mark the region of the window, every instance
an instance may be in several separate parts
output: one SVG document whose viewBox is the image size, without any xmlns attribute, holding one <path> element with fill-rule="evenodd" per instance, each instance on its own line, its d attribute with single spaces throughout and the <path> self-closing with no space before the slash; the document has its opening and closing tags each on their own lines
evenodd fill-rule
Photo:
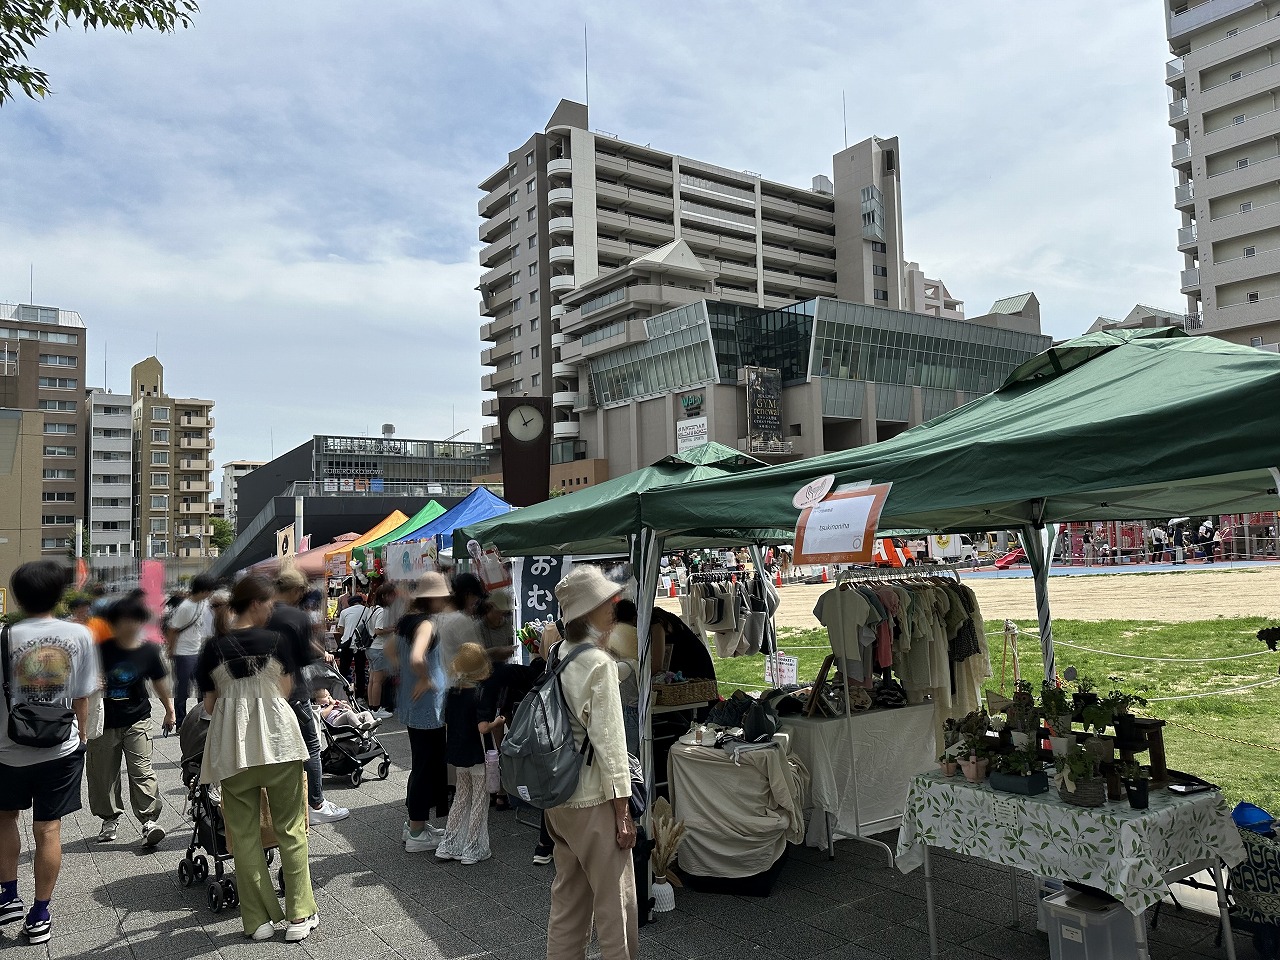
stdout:
<svg viewBox="0 0 1280 960">
<path fill-rule="evenodd" d="M 130 454 L 125 451 L 103 451 L 99 450 L 93 452 L 92 458 L 94 461 L 109 462 L 126 462 L 130 460 Z"/>
<path fill-rule="evenodd" d="M 77 449 L 73 446 L 66 446 L 44 445 L 44 457 L 74 457 Z"/>
<path fill-rule="evenodd" d="M 1233 116 L 1232 124 L 1240 124 L 1246 121 L 1246 114 L 1244 114 Z"/>
<path fill-rule="evenodd" d="M 887 277 L 888 275 L 887 267 L 882 265 L 873 264 L 872 269 L 873 276 Z"/>
<path fill-rule="evenodd" d="M 526 154 L 525 159 L 526 166 L 532 166 L 534 162 L 535 155 L 533 151 Z"/>
<path fill-rule="evenodd" d="M 170 431 L 167 429 L 152 429 L 151 434 L 152 443 L 162 443 L 166 444 L 170 442 Z"/>
<path fill-rule="evenodd" d="M 527 238 L 527 249 L 536 249 L 536 244 L 537 238 L 536 235 Z"/>
<path fill-rule="evenodd" d="M 1243 169 L 1248 167 L 1249 163 L 1249 158 L 1242 158 L 1237 161 L 1237 169 Z"/>
<path fill-rule="evenodd" d="M 53 525 L 67 525 L 74 524 L 76 519 L 73 515 L 47 514 L 41 517 L 42 525 L 48 526 Z"/>
<path fill-rule="evenodd" d="M 527 221 L 532 223 L 535 219 L 536 215 L 536 208 L 527 210 Z"/>
<path fill-rule="evenodd" d="M 508 169 L 508 173 L 509 179 L 514 179 L 518 175 L 519 169 L 517 165 L 513 165 Z"/>
<path fill-rule="evenodd" d="M 41 544 L 42 550 L 48 550 L 64 548 L 69 548 L 71 545 L 71 538 L 61 537 L 63 538 L 42 538 Z"/>
<path fill-rule="evenodd" d="M 44 480 L 74 480 L 77 472 L 73 469 L 44 469 L 42 475 Z"/>
<path fill-rule="evenodd" d="M 1239 80 L 1242 76 L 1242 71 L 1235 71 L 1229 76 L 1229 81 L 1232 82 Z"/>
<path fill-rule="evenodd" d="M 881 253 L 885 253 L 888 251 L 885 243 L 877 241 L 872 241 L 871 245 L 873 252 Z"/>
<path fill-rule="evenodd" d="M 130 477 L 127 475 L 95 474 L 92 481 L 96 484 L 130 484 Z M 121 506 L 126 505 L 122 503 Z"/>
<path fill-rule="evenodd" d="M 1260 297 L 1259 292 L 1255 291 L 1252 291 L 1247 293 L 1247 302 L 1254 303 L 1259 301 Z"/>
<path fill-rule="evenodd" d="M 528 275 L 532 277 L 537 275 L 537 264 L 533 263 L 528 265 Z"/>
<path fill-rule="evenodd" d="M 518 272 L 513 272 L 510 276 L 512 285 L 519 284 L 522 275 Z"/>
<path fill-rule="evenodd" d="M 876 301 L 887 302 L 889 298 L 886 290 L 877 289 L 873 291 L 873 296 Z"/>
<path fill-rule="evenodd" d="M 93 497 L 91 503 L 94 508 L 124 508 L 130 506 L 129 502 L 126 498 L 116 497 Z"/>
<path fill-rule="evenodd" d="M 1256 246 L 1247 246 L 1243 248 L 1243 256 L 1247 258 L 1255 256 L 1256 252 Z"/>
<path fill-rule="evenodd" d="M 168 518 L 151 518 L 149 524 L 151 534 L 163 534 L 168 532 Z"/>
<path fill-rule="evenodd" d="M 41 377 L 38 380 L 38 386 L 42 388 L 63 389 L 76 389 L 78 385 L 77 379 Z"/>
<path fill-rule="evenodd" d="M 168 495 L 150 495 L 150 510 L 167 510 L 169 505 L 169 499 Z"/>
<path fill-rule="evenodd" d="M 1252 211 L 1252 202 L 1245 202 L 1240 204 L 1240 213 L 1246 213 Z"/>
<path fill-rule="evenodd" d="M 513 258 L 518 256 L 520 249 L 518 245 L 509 247 L 509 255 Z"/>
<path fill-rule="evenodd" d="M 152 407 L 152 421 L 169 422 L 171 414 L 170 408 L 164 407 Z"/>
<path fill-rule="evenodd" d="M 530 320 L 530 331 L 532 332 L 537 330 L 539 326 L 539 317 L 532 317 Z"/>
<path fill-rule="evenodd" d="M 52 492 L 43 492 L 42 497 L 43 502 L 75 502 L 76 496 L 75 492 L 57 491 Z"/>
<path fill-rule="evenodd" d="M 540 346 L 536 345 L 531 347 L 529 352 L 531 359 L 538 359 L 540 355 Z"/>
<path fill-rule="evenodd" d="M 536 186 L 536 180 L 532 179 L 526 182 L 526 194 L 531 194 L 535 192 Z"/>
<path fill-rule="evenodd" d="M 511 310 L 513 313 L 521 308 L 521 297 L 515 297 L 512 301 Z"/>
<path fill-rule="evenodd" d="M 1250 346 L 1257 348 L 1263 346 L 1263 337 L 1259 336 L 1254 336 L 1250 338 Z"/>
<path fill-rule="evenodd" d="M 39 363 L 43 365 L 74 367 L 78 366 L 78 360 L 75 356 L 54 354 L 42 354 L 39 355 Z"/>
<path fill-rule="evenodd" d="M 46 422 L 44 425 L 44 434 L 53 434 L 74 435 L 77 429 L 75 424 Z"/>
<path fill-rule="evenodd" d="M 151 487 L 169 487 L 170 481 L 170 475 L 167 473 L 152 473 L 151 474 Z"/>
<path fill-rule="evenodd" d="M 165 466 L 169 465 L 169 451 L 153 451 L 151 455 L 151 466 Z"/>
<path fill-rule="evenodd" d="M 531 385 L 534 387 L 539 387 L 541 374 L 533 374 L 531 377 Z"/>
<path fill-rule="evenodd" d="M 45 411 L 75 412 L 77 408 L 76 401 L 58 400 L 40 400 L 38 404 L 39 409 Z"/>
<path fill-rule="evenodd" d="M 538 291 L 531 291 L 528 298 L 531 305 L 538 302 Z"/>
</svg>

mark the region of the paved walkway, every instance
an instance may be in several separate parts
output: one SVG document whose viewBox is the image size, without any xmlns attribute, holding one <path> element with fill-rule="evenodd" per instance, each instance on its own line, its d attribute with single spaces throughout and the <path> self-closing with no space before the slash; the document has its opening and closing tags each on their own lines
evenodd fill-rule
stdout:
<svg viewBox="0 0 1280 960">
<path fill-rule="evenodd" d="M 350 819 L 311 832 L 312 871 L 323 922 L 303 944 L 245 941 L 235 911 L 216 916 L 207 910 L 203 887 L 181 888 L 175 870 L 191 834 L 183 820 L 177 737 L 156 740 L 156 766 L 169 804 L 162 822 L 171 833 L 155 852 L 140 850 L 136 822 L 122 822 L 119 841 L 96 844 L 98 822 L 85 811 L 64 821 L 65 866 L 53 905 L 54 937 L 47 946 L 27 947 L 14 924 L 0 929 L 0 958 L 93 956 L 96 960 L 158 960 L 169 957 L 196 960 L 273 960 L 278 957 L 308 957 L 320 960 L 535 960 L 544 956 L 551 867 L 536 867 L 529 861 L 536 833 L 506 812 L 490 815 L 494 858 L 478 865 L 440 864 L 429 854 L 406 855 L 399 840 L 408 745 L 403 731 L 392 723 L 382 739 L 398 762 L 388 782 L 367 782 L 358 789 L 331 787 L 328 796 L 353 810 Z M 795 849 L 769 899 L 745 899 L 677 890 L 677 909 L 642 929 L 642 956 L 656 960 L 768 960 L 830 958 L 927 958 L 923 880 L 919 871 L 907 877 L 888 867 L 884 855 L 866 844 L 840 842 L 835 862 L 814 850 Z M 1036 933 L 1032 880 L 1020 878 L 1021 924 L 1010 929 L 1010 874 L 982 863 L 937 856 L 942 956 L 950 960 L 1049 957 L 1046 936 Z M 1154 935 L 1156 960 L 1223 957 L 1213 946 L 1214 918 L 1167 912 Z M 31 893 L 29 832 L 20 889 L 29 903 Z M 1240 937 L 1241 957 L 1251 955 Z"/>
</svg>

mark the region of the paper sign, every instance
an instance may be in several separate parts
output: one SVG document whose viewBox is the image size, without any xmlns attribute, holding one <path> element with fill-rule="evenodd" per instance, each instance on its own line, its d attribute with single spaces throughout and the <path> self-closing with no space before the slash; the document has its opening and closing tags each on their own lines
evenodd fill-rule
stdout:
<svg viewBox="0 0 1280 960">
<path fill-rule="evenodd" d="M 798 491 L 793 498 L 793 504 L 797 510 L 804 510 L 822 501 L 831 490 L 835 482 L 835 475 L 826 475 L 809 482 Z"/>
<path fill-rule="evenodd" d="M 797 525 L 794 560 L 795 564 L 872 563 L 876 529 L 882 509 L 892 484 L 873 484 L 857 490 L 837 492 L 802 513 Z"/>
<path fill-rule="evenodd" d="M 996 826 L 1015 831 L 1019 825 L 1018 806 L 1015 801 L 1001 797 L 992 797 L 988 813 L 991 823 Z"/>
<path fill-rule="evenodd" d="M 766 657 L 764 682 L 769 685 L 779 687 L 798 684 L 798 658 L 781 654 L 773 654 Z"/>
</svg>

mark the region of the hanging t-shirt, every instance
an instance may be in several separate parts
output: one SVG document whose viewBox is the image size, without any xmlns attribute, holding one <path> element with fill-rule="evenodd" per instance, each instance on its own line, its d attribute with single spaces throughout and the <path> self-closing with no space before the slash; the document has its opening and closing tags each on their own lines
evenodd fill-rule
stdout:
<svg viewBox="0 0 1280 960">
<path fill-rule="evenodd" d="M 880 616 L 867 597 L 855 588 L 842 589 L 838 587 L 821 594 L 814 609 L 814 615 L 828 630 L 832 651 L 842 662 L 842 668 L 849 679 L 859 681 L 870 679 L 871 646 L 876 640 L 875 627 L 880 621 Z"/>
<path fill-rule="evenodd" d="M 158 646 L 146 641 L 131 649 L 122 648 L 113 638 L 99 645 L 103 676 L 104 729 L 126 728 L 150 718 L 152 708 L 146 681 L 154 682 L 165 679 L 167 673 Z"/>
</svg>

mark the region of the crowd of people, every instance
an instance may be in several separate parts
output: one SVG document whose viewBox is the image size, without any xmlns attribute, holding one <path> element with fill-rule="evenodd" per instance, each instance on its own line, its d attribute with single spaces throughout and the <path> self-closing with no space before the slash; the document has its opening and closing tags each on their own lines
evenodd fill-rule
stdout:
<svg viewBox="0 0 1280 960">
<path fill-rule="evenodd" d="M 560 676 L 577 741 L 592 744 L 593 762 L 583 765 L 580 786 L 564 806 L 546 811 L 534 862 L 557 864 L 548 937 L 548 957 L 581 959 L 594 921 L 605 957 L 635 957 L 637 928 L 628 752 L 638 749 L 638 673 L 634 605 L 617 599 L 622 588 L 591 567 L 579 567 L 556 588 L 563 616 L 546 634 L 540 656 L 526 666 L 514 659 L 513 599 L 505 589 L 489 593 L 475 576 L 428 574 L 405 594 L 385 583 L 368 599 L 355 589 L 342 598 L 333 634 L 307 608 L 316 606 L 307 578 L 287 567 L 273 579 L 248 574 L 228 588 L 198 576 L 184 598 L 171 600 L 158 623 L 162 644 L 147 637 L 153 614 L 140 591 L 115 598 L 66 596 L 68 571 L 55 561 L 40 561 L 19 567 L 10 584 L 23 617 L 3 631 L 5 723 L 0 723 L 0 924 L 19 921 L 29 943 L 48 942 L 52 928 L 51 903 L 61 861 L 60 820 L 80 809 L 83 781 L 103 844 L 119 839 L 126 788 L 145 848 L 164 839 L 162 793 L 150 760 L 154 702 L 159 701 L 164 735 L 185 724 L 207 724 L 199 780 L 216 788 L 234 861 L 243 929 L 250 939 L 304 940 L 319 922 L 309 871 L 307 824 L 343 820 L 349 813 L 324 796 L 318 723 L 369 731 L 394 714 L 407 730 L 411 756 L 403 835 L 405 851 L 470 865 L 489 858 L 489 809 L 510 809 L 510 799 L 489 780 L 485 752 L 498 747 L 517 705 L 551 663 L 584 646 Z M 19 812 L 33 810 L 34 893 L 29 908 L 18 890 Z M 277 839 L 286 897 L 281 907 L 259 837 L 264 800 Z M 336 700 L 327 688 L 311 690 L 309 667 L 330 663 L 351 679 L 355 702 Z"/>
</svg>

